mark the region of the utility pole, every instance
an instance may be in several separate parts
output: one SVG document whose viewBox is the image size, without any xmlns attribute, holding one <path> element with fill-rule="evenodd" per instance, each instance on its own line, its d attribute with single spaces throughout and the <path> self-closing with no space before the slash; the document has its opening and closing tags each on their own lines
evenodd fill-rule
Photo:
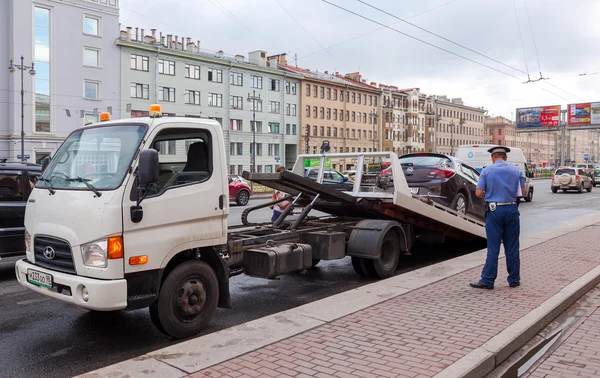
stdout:
<svg viewBox="0 0 600 378">
<path fill-rule="evenodd" d="M 31 66 L 24 66 L 24 57 L 22 56 L 20 57 L 21 65 L 13 65 L 13 59 L 10 59 L 10 63 L 8 69 L 9 73 L 14 73 L 16 69 L 21 70 L 21 89 L 20 93 L 21 97 L 21 161 L 26 161 L 24 151 L 24 138 L 25 134 L 24 129 L 24 71 L 29 69 L 29 73 L 32 77 L 36 73 L 34 69 L 34 63 L 32 62 Z"/>
<path fill-rule="evenodd" d="M 453 121 L 451 121 L 453 122 L 449 125 L 451 130 L 451 156 L 453 155 L 454 139 L 454 131 L 455 125 Z"/>
<path fill-rule="evenodd" d="M 372 152 L 375 152 L 376 148 L 375 135 L 375 128 L 377 121 L 377 113 L 375 109 L 372 109 L 369 115 L 372 119 L 373 120 L 372 125 L 373 123 L 372 138 L 373 145 L 372 149 Z M 375 157 L 373 157 L 373 163 L 375 163 Z"/>
<path fill-rule="evenodd" d="M 565 120 L 566 118 L 567 109 L 563 109 L 565 110 L 561 110 L 561 116 L 560 127 L 561 131 L 560 144 L 560 164 L 558 165 L 565 165 L 565 152 L 566 132 L 566 128 L 567 124 Z"/>
<path fill-rule="evenodd" d="M 259 94 L 257 97 L 254 89 L 251 97 L 249 92 L 248 95 L 247 101 L 252 102 L 253 112 L 252 130 L 253 138 L 252 150 L 251 159 L 251 170 L 253 173 L 256 172 L 256 122 L 255 118 L 256 108 L 256 104 L 262 101 Z"/>
</svg>

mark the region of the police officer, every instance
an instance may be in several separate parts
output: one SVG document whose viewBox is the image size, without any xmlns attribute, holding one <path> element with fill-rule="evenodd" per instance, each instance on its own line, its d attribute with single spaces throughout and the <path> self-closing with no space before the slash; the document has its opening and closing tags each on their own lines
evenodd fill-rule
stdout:
<svg viewBox="0 0 600 378">
<path fill-rule="evenodd" d="M 495 280 L 497 276 L 499 251 L 501 242 L 504 242 L 509 287 L 520 287 L 520 259 L 519 255 L 520 215 L 518 209 L 518 202 L 525 190 L 525 178 L 519 167 L 506 162 L 510 149 L 502 146 L 497 146 L 488 150 L 491 155 L 493 164 L 482 170 L 476 190 L 476 195 L 484 199 L 486 203 L 486 232 L 488 249 L 487 256 L 480 280 L 470 284 L 473 288 L 493 289 Z"/>
</svg>

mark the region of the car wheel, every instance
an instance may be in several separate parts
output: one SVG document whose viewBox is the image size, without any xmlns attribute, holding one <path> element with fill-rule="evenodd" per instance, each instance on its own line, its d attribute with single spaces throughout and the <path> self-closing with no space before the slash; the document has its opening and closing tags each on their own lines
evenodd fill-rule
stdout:
<svg viewBox="0 0 600 378">
<path fill-rule="evenodd" d="M 559 188 L 552 187 L 551 189 L 552 193 L 557 193 L 558 189 Z"/>
<path fill-rule="evenodd" d="M 588 193 L 592 191 L 592 185 L 590 185 L 586 190 Z"/>
<path fill-rule="evenodd" d="M 241 190 L 238 194 L 236 198 L 236 203 L 240 206 L 245 206 L 248 204 L 250 195 L 249 196 L 249 192 L 245 190 Z"/>
<path fill-rule="evenodd" d="M 583 193 L 583 184 L 581 184 L 577 191 L 579 193 Z"/>
<path fill-rule="evenodd" d="M 594 181 L 592 184 L 593 187 L 596 187 L 596 183 Z"/>
<path fill-rule="evenodd" d="M 462 193 L 458 193 L 455 197 L 453 203 L 452 208 L 459 213 L 464 215 L 466 214 L 467 206 L 467 202 L 466 198 Z"/>
<path fill-rule="evenodd" d="M 525 199 L 526 202 L 531 202 L 533 198 L 533 189 L 529 189 L 528 193 Z"/>
</svg>

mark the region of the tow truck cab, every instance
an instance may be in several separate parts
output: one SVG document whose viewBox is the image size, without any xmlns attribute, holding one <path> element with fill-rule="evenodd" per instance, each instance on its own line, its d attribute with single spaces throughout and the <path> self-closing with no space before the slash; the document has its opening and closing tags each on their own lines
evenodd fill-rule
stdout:
<svg viewBox="0 0 600 378">
<path fill-rule="evenodd" d="M 226 244 L 228 206 L 224 143 L 220 125 L 216 121 L 187 118 L 162 118 L 159 106 L 152 106 L 151 117 L 109 121 L 104 113 L 104 121 L 81 128 L 70 134 L 49 163 L 28 200 L 25 216 L 26 259 L 18 261 L 15 268 L 19 282 L 32 290 L 92 310 L 104 311 L 142 308 L 154 304 L 151 312 L 153 319 L 173 317 L 191 318 L 205 307 L 210 308 L 215 303 L 206 303 L 207 297 L 225 307 L 229 306 L 228 269 L 213 246 Z M 182 301 L 182 314 L 164 313 L 156 302 L 160 290 L 176 290 L 175 286 L 186 289 L 186 295 L 177 299 Z M 194 260 L 193 269 L 205 272 L 204 279 L 188 282 L 163 282 L 172 270 L 182 266 L 185 260 Z M 168 329 L 171 334 L 184 334 L 184 330 Z M 200 322 L 207 321 L 213 314 L 207 314 Z M 221 294 L 208 296 L 208 291 Z"/>
</svg>

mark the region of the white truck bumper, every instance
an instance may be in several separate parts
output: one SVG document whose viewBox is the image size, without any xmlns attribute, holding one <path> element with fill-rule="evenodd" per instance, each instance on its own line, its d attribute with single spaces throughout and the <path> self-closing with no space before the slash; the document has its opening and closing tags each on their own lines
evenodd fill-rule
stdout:
<svg viewBox="0 0 600 378">
<path fill-rule="evenodd" d="M 15 270 L 18 282 L 22 285 L 32 290 L 48 296 L 92 310 L 105 311 L 119 310 L 127 307 L 127 282 L 125 279 L 113 280 L 103 280 L 88 278 L 80 276 L 53 271 L 32 264 L 24 260 L 20 260 L 16 262 Z M 27 279 L 27 273 L 28 269 L 52 275 L 53 288 L 51 289 L 30 283 Z M 83 298 L 83 289 L 86 288 L 89 297 L 86 302 Z"/>
</svg>

